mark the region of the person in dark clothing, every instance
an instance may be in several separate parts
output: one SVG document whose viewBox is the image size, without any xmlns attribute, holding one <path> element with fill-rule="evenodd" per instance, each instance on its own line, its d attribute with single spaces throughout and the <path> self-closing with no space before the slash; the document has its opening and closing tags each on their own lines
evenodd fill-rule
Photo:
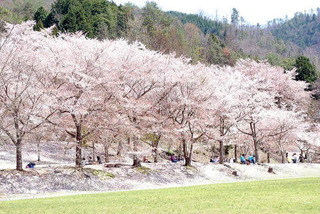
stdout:
<svg viewBox="0 0 320 214">
<path fill-rule="evenodd" d="M 102 163 L 100 156 L 97 156 L 97 160 L 99 164 L 103 164 Z"/>
<path fill-rule="evenodd" d="M 170 158 L 171 162 L 175 163 L 179 161 L 178 160 L 174 154 L 172 154 Z"/>
<path fill-rule="evenodd" d="M 34 167 L 36 164 L 32 162 L 29 162 L 26 167 L 27 168 L 34 168 Z"/>
</svg>

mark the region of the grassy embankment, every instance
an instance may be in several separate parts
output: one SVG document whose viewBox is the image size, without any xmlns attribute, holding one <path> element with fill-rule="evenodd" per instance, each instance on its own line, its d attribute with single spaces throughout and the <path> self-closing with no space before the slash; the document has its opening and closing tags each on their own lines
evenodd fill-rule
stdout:
<svg viewBox="0 0 320 214">
<path fill-rule="evenodd" d="M 58 197 L 0 202 L 0 213 L 21 213 L 25 214 L 30 213 L 34 214 L 39 213 L 43 214 L 48 213 L 127 213 L 146 213 L 150 214 L 161 213 L 182 213 L 186 214 L 191 213 L 195 214 L 206 213 L 320 213 L 320 178 L 305 178 L 301 179 L 276 180 L 252 182 L 230 183 L 187 187 L 137 191 L 119 192 Z"/>
</svg>

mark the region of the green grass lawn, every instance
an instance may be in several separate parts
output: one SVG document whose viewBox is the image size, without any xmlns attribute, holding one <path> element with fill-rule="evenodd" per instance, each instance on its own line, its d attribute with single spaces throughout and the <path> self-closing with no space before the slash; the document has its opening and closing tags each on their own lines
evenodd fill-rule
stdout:
<svg viewBox="0 0 320 214">
<path fill-rule="evenodd" d="M 197 186 L 178 188 L 172 188 L 152 190 L 134 191 L 93 194 L 35 199 L 8 201 L 0 202 L 0 213 L 10 214 L 21 213 L 25 214 L 30 213 L 35 214 L 56 213 L 93 213 L 97 214 L 102 213 L 135 213 L 144 214 L 167 213 L 195 214 L 206 213 L 214 214 L 215 213 L 266 213 L 270 214 L 277 213 L 320 213 L 320 178 L 305 178 L 301 179 L 275 180 L 253 182 L 249 182 L 218 184 Z"/>
</svg>

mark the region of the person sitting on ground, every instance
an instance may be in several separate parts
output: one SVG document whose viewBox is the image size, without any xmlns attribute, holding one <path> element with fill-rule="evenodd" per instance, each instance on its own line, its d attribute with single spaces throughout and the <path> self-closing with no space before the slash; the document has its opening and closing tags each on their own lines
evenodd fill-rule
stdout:
<svg viewBox="0 0 320 214">
<path fill-rule="evenodd" d="M 287 159 L 288 163 L 292 163 L 292 160 L 290 156 L 288 156 Z"/>
<path fill-rule="evenodd" d="M 180 153 L 179 156 L 177 158 L 178 161 L 184 161 L 184 159 L 181 155 Z"/>
<path fill-rule="evenodd" d="M 246 164 L 246 159 L 244 154 L 243 153 L 240 157 L 240 163 L 242 164 Z"/>
<path fill-rule="evenodd" d="M 249 165 L 251 163 L 255 164 L 255 156 L 251 155 L 248 157 L 248 159 Z"/>
<path fill-rule="evenodd" d="M 287 152 L 286 154 L 287 162 L 290 163 L 292 162 L 292 160 L 289 156 Z"/>
<path fill-rule="evenodd" d="M 178 160 L 174 154 L 172 154 L 170 158 L 171 162 L 175 163 L 179 161 Z"/>
<path fill-rule="evenodd" d="M 145 155 L 143 158 L 143 162 L 146 163 L 151 163 Z"/>
<path fill-rule="evenodd" d="M 29 162 L 26 167 L 27 168 L 34 168 L 34 167 L 36 164 L 32 162 Z"/>
<path fill-rule="evenodd" d="M 97 156 L 97 160 L 99 164 L 103 164 L 102 163 L 100 156 Z"/>
<path fill-rule="evenodd" d="M 296 153 L 293 153 L 292 157 L 292 161 L 293 163 L 297 163 L 297 158 Z"/>
<path fill-rule="evenodd" d="M 214 163 L 218 163 L 219 162 L 219 158 L 220 157 L 216 156 L 215 157 L 210 159 L 210 162 Z"/>
</svg>

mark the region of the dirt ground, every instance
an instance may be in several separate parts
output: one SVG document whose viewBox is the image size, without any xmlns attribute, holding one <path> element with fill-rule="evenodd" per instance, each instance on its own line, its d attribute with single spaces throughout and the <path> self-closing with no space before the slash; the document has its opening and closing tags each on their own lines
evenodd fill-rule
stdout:
<svg viewBox="0 0 320 214">
<path fill-rule="evenodd" d="M 136 190 L 174 187 L 196 185 L 233 182 L 250 181 L 272 179 L 280 179 L 306 177 L 320 177 L 320 164 L 281 164 L 243 165 L 235 163 L 227 163 L 223 165 L 217 164 L 212 164 L 194 163 L 192 167 L 186 167 L 181 163 L 176 163 L 164 162 L 162 163 L 144 163 L 142 167 L 136 168 L 132 168 L 129 164 L 119 167 L 105 167 L 105 165 L 90 165 L 86 166 L 82 169 L 78 169 L 70 166 L 37 166 L 33 169 L 27 169 L 23 172 L 19 172 L 11 169 L 6 169 L 0 170 L 0 200 L 10 200 L 28 198 L 48 197 L 55 196 L 92 193 L 112 191 Z M 271 166 L 273 170 L 273 174 L 267 171 Z"/>
</svg>

